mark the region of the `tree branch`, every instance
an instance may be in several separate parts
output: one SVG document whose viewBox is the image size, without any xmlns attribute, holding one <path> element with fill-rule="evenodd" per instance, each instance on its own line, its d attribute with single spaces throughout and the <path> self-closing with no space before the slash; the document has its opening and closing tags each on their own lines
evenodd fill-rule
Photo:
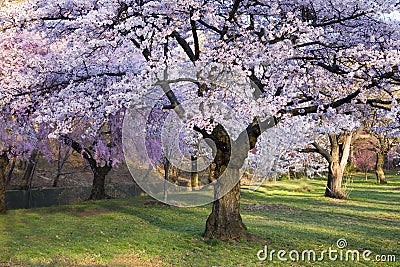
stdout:
<svg viewBox="0 0 400 267">
<path fill-rule="evenodd" d="M 185 39 L 183 38 L 182 37 L 177 31 L 173 31 L 171 34 L 171 36 L 175 38 L 184 51 L 192 62 L 194 62 L 197 60 L 196 56 L 193 52 L 192 49 Z"/>
<path fill-rule="evenodd" d="M 196 21 L 192 20 L 190 20 L 191 27 L 193 38 L 195 50 L 195 60 L 198 60 L 200 56 L 200 51 L 199 40 L 197 32 Z"/>
<path fill-rule="evenodd" d="M 359 95 L 361 91 L 358 89 L 345 97 L 332 102 L 333 103 L 323 105 L 323 106 L 325 110 L 329 108 L 329 107 L 336 108 L 344 104 L 349 103 L 350 103 L 352 99 L 353 99 Z M 289 113 L 295 116 L 300 116 L 312 113 L 316 113 L 318 110 L 318 105 L 313 105 L 315 106 L 311 106 L 302 108 L 297 108 L 289 111 L 283 110 L 279 113 L 287 114 L 285 113 Z"/>
<path fill-rule="evenodd" d="M 66 145 L 70 147 L 75 151 L 80 154 L 83 158 L 89 162 L 90 166 L 95 166 L 98 164 L 97 163 L 93 157 L 93 156 L 90 150 L 86 148 L 85 148 L 79 143 L 68 136 L 66 135 L 61 135 L 60 138 L 61 141 Z"/>
<path fill-rule="evenodd" d="M 331 161 L 331 157 L 328 151 L 319 145 L 318 143 L 314 142 L 313 141 L 312 145 L 315 148 L 316 152 L 323 156 L 329 163 Z"/>
</svg>

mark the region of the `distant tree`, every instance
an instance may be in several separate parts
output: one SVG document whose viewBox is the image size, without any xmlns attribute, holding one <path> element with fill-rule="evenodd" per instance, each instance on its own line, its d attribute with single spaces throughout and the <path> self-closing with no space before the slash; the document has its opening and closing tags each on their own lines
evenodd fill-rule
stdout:
<svg viewBox="0 0 400 267">
<path fill-rule="evenodd" d="M 72 154 L 72 148 L 68 146 L 66 149 L 60 141 L 57 147 L 57 157 L 56 155 L 57 169 L 56 174 L 53 181 L 53 187 L 58 187 L 61 176 L 65 174 L 63 171 L 62 171 L 65 164 L 69 158 Z"/>
<path fill-rule="evenodd" d="M 398 169 L 400 166 L 400 146 L 395 147 L 397 148 L 392 149 L 388 156 L 388 160 L 390 161 L 390 165 L 391 165 L 393 169 Z"/>
<path fill-rule="evenodd" d="M 32 180 L 33 176 L 35 172 L 38 160 L 39 153 L 38 149 L 34 149 L 28 159 L 20 187 L 21 190 L 28 190 L 30 187 Z"/>
<path fill-rule="evenodd" d="M 17 161 L 16 157 L 15 156 L 10 159 L 9 164 L 7 168 L 5 176 L 6 178 L 6 186 L 8 186 L 10 184 L 13 174 Z"/>
<path fill-rule="evenodd" d="M 374 170 L 376 162 L 376 155 L 374 151 L 373 152 L 371 148 L 363 148 L 357 147 L 356 151 L 354 152 L 352 161 L 357 168 L 365 174 L 365 179 L 367 182 L 368 176 L 367 172 L 370 171 Z"/>
<path fill-rule="evenodd" d="M 315 152 L 320 154 L 328 163 L 328 178 L 325 192 L 325 196 L 328 197 L 342 199 L 348 197 L 342 189 L 342 183 L 346 165 L 347 165 L 350 153 L 350 148 L 353 135 L 353 132 L 349 132 L 345 133 L 338 134 L 332 133 L 327 134 L 328 142 L 323 142 L 328 144 L 322 146 L 320 142 L 317 142 L 312 143 L 313 148 L 306 149 L 305 152 Z"/>
<path fill-rule="evenodd" d="M 123 117 L 123 113 L 119 113 L 112 116 L 100 126 L 100 128 L 96 133 L 96 135 L 89 135 L 82 138 L 83 133 L 81 128 L 77 127 L 74 128 L 74 133 L 68 134 L 62 134 L 58 137 L 64 144 L 70 147 L 76 152 L 80 154 L 85 162 L 89 167 L 93 174 L 93 181 L 89 200 L 97 200 L 109 198 L 105 190 L 105 185 L 106 177 L 112 169 L 114 167 L 119 165 L 123 161 L 122 148 L 122 135 L 121 130 Z M 83 119 L 86 117 L 82 117 L 79 119 Z"/>
<path fill-rule="evenodd" d="M 384 169 L 385 161 L 387 158 L 389 153 L 392 149 L 400 144 L 400 120 L 397 118 L 396 120 L 396 114 L 386 112 L 394 109 L 389 104 L 385 103 L 380 105 L 380 109 L 374 110 L 369 112 L 366 116 L 366 128 L 368 133 L 372 135 L 369 141 L 373 148 L 376 154 L 375 171 L 378 184 L 386 184 L 387 182 L 385 175 Z"/>
<path fill-rule="evenodd" d="M 357 117 L 350 115 L 337 114 L 333 111 L 330 115 L 331 119 L 335 119 L 337 123 L 334 125 L 329 121 L 322 120 L 316 131 L 320 133 L 320 136 L 306 149 L 301 150 L 304 152 L 315 152 L 321 155 L 328 164 L 328 178 L 325 192 L 325 196 L 328 197 L 342 199 L 348 197 L 342 189 L 342 183 L 346 167 L 350 158 L 351 146 L 355 136 L 357 136 L 360 130 L 360 124 Z"/>
<path fill-rule="evenodd" d="M 376 138 L 377 142 L 375 144 L 376 158 L 375 169 L 377 181 L 378 184 L 387 184 L 387 180 L 385 176 L 384 167 L 386 157 L 387 158 L 388 154 L 392 148 L 396 147 L 400 142 L 399 138 L 392 137 L 383 132 L 381 133 L 376 133 L 374 134 Z"/>
</svg>

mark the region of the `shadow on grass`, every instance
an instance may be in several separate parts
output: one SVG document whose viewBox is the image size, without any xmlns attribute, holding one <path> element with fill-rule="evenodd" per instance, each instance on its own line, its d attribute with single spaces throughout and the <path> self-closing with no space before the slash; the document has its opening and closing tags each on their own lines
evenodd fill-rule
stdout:
<svg viewBox="0 0 400 267">
<path fill-rule="evenodd" d="M 105 259 L 110 259 L 115 255 L 123 253 L 128 249 L 146 247 L 155 253 L 162 254 L 163 248 L 167 248 L 174 244 L 179 244 L 180 236 L 189 239 L 196 238 L 200 239 L 208 211 L 204 209 L 179 209 L 161 205 L 147 206 L 143 204 L 152 199 L 146 197 L 140 198 L 127 200 L 93 201 L 70 206 L 11 211 L 6 215 L 5 232 L 1 233 L 0 264 L 11 259 L 17 262 L 19 258 L 25 265 L 34 266 L 43 266 L 49 262 L 49 266 L 64 266 L 56 260 L 63 257 L 67 257 L 68 266 L 78 266 L 76 259 L 96 258 L 98 254 Z M 172 237 L 168 240 L 164 238 L 166 236 Z M 86 266 L 96 266 L 94 263 Z"/>
<path fill-rule="evenodd" d="M 188 208 L 177 208 L 160 204 L 149 197 L 136 197 L 124 200 L 91 201 L 68 206 L 12 211 L 0 220 L 2 226 L 0 256 L 0 263 L 12 259 L 16 261 L 20 259 L 34 266 L 45 266 L 46 262 L 50 262 L 48 266 L 62 265 L 57 259 L 65 256 L 69 266 L 85 266 L 79 262 L 88 262 L 87 266 L 99 266 L 116 255 L 127 253 L 133 249 L 145 255 L 162 255 L 168 263 L 176 258 L 183 257 L 195 247 L 200 247 L 199 258 L 205 250 L 210 256 L 220 252 L 219 257 L 237 248 L 246 250 L 254 256 L 260 245 L 248 243 L 206 243 L 201 237 L 207 217 L 211 211 L 211 206 Z M 254 192 L 243 190 L 242 194 L 243 204 L 262 204 L 287 205 L 297 212 L 289 212 L 280 209 L 260 211 L 242 211 L 243 220 L 250 232 L 273 241 L 273 248 L 302 249 L 319 249 L 334 246 L 338 238 L 347 238 L 351 248 L 370 249 L 377 253 L 400 254 L 399 247 L 400 217 L 395 205 L 400 204 L 400 194 L 389 186 L 383 187 L 374 185 L 364 188 L 362 184 L 357 184 L 352 188 L 350 200 L 334 200 L 323 197 L 323 183 L 318 181 L 310 181 L 289 185 L 287 181 L 283 184 L 266 185 Z M 181 266 L 189 266 L 189 262 L 181 262 Z M 95 263 L 89 264 L 93 257 Z M 35 265 L 36 261 L 44 264 Z M 95 265 L 98 258 L 100 263 Z M 219 258 L 213 260 L 218 263 Z"/>
</svg>

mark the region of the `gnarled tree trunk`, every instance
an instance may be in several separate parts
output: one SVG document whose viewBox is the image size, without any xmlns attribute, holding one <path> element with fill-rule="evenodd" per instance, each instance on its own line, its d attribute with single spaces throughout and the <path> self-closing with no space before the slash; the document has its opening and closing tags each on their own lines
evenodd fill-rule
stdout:
<svg viewBox="0 0 400 267">
<path fill-rule="evenodd" d="M 105 183 L 106 175 L 111 171 L 112 167 L 107 165 L 103 167 L 100 167 L 96 165 L 94 166 L 91 165 L 94 177 L 92 186 L 91 193 L 88 199 L 91 200 L 99 200 L 109 198 L 106 193 L 105 190 Z"/>
<path fill-rule="evenodd" d="M 375 168 L 376 166 L 375 173 L 376 171 L 377 183 L 380 184 L 387 184 L 387 180 L 385 176 L 384 170 L 384 166 L 385 160 L 387 156 L 391 149 L 399 145 L 400 141 L 400 138 L 397 138 L 386 136 L 385 133 L 380 133 L 378 134 L 374 134 L 377 140 L 375 150 L 376 148 L 376 155 L 377 153 Z"/>
<path fill-rule="evenodd" d="M 325 196 L 328 197 L 342 199 L 347 197 L 345 193 L 343 193 L 342 188 L 343 172 L 338 162 L 337 161 L 329 164 L 328 176 L 327 187 L 326 185 Z"/>
<path fill-rule="evenodd" d="M 240 184 L 238 181 L 231 190 L 220 198 L 214 201 L 212 211 L 206 222 L 206 227 L 204 237 L 208 239 L 214 238 L 219 239 L 224 241 L 245 238 L 249 236 L 247 229 L 242 220 L 240 213 Z M 226 169 L 225 176 L 230 180 L 235 180 L 239 173 L 239 169 Z M 216 185 L 216 194 L 219 194 L 220 190 L 224 190 L 223 186 L 232 186 L 228 184 L 222 184 L 218 182 Z"/>
<path fill-rule="evenodd" d="M 342 182 L 344 173 L 349 157 L 352 137 L 352 133 L 341 135 L 330 134 L 329 136 L 331 147 L 331 152 L 328 160 L 329 164 L 328 173 L 328 179 L 326 188 L 325 192 L 325 196 L 328 197 L 340 199 L 349 197 L 343 192 L 342 187 Z"/>
<path fill-rule="evenodd" d="M 271 117 L 261 123 L 256 119 L 247 127 L 245 131 L 242 131 L 238 137 L 232 144 L 229 135 L 221 125 L 216 126 L 213 131 L 212 135 L 216 148 L 214 160 L 211 165 L 209 181 L 216 183 L 214 188 L 215 200 L 213 204 L 212 212 L 207 219 L 204 235 L 205 238 L 214 238 L 222 240 L 230 240 L 243 239 L 252 240 L 259 239 L 249 233 L 241 218 L 240 211 L 240 173 L 239 171 L 247 157 L 249 151 L 255 147 L 257 140 L 261 133 L 277 124 L 276 118 Z M 203 137 L 207 137 L 207 133 L 203 132 Z"/>
<path fill-rule="evenodd" d="M 69 146 L 75 151 L 82 155 L 82 156 L 88 163 L 93 173 L 93 182 L 90 196 L 89 196 L 88 200 L 100 200 L 110 197 L 106 195 L 105 188 L 105 179 L 107 174 L 111 171 L 112 167 L 112 161 L 106 162 L 104 166 L 99 166 L 98 162 L 94 158 L 91 151 L 81 145 L 81 144 L 67 136 L 63 135 L 61 139 L 63 143 Z"/>
<path fill-rule="evenodd" d="M 6 212 L 6 201 L 5 197 L 6 193 L 6 172 L 7 166 L 9 162 L 8 156 L 5 153 L 0 155 L 0 214 Z"/>
<path fill-rule="evenodd" d="M 244 134 L 238 138 L 237 143 L 231 144 L 229 135 L 222 126 L 217 126 L 213 133 L 217 141 L 216 148 L 216 154 L 213 163 L 213 170 L 210 174 L 213 176 L 208 179 L 215 182 L 214 195 L 215 200 L 213 204 L 212 212 L 207 219 L 204 237 L 208 239 L 214 238 L 226 241 L 226 240 L 247 239 L 251 236 L 243 222 L 240 213 L 240 174 L 239 170 L 243 164 L 249 150 L 248 143 L 249 141 L 247 135 Z"/>
<path fill-rule="evenodd" d="M 384 171 L 383 167 L 384 167 L 385 156 L 387 156 L 383 153 L 379 153 L 378 151 L 376 159 L 376 171 L 377 183 L 380 184 L 387 184 L 387 182 Z"/>
<path fill-rule="evenodd" d="M 325 158 L 328 162 L 328 179 L 325 192 L 326 197 L 336 198 L 340 199 L 347 198 L 347 195 L 343 192 L 342 187 L 342 182 L 344 173 L 349 157 L 352 138 L 352 133 L 338 135 L 334 134 L 328 134 L 329 139 L 330 143 L 330 150 L 325 149 L 315 142 L 313 143 L 314 149 L 305 149 L 304 152 L 316 152 Z"/>
</svg>

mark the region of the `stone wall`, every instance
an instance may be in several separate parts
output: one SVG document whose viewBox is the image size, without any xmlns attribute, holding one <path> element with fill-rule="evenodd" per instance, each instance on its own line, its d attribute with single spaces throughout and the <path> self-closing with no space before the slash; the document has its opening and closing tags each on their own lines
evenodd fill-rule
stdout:
<svg viewBox="0 0 400 267">
<path fill-rule="evenodd" d="M 6 207 L 8 210 L 17 209 L 21 209 L 41 207 L 45 207 L 70 204 L 84 201 L 90 196 L 91 186 L 84 187 L 76 187 L 38 188 L 27 190 L 8 190 L 6 193 Z M 135 184 L 111 184 L 106 187 L 106 193 L 113 198 L 127 198 L 144 194 L 142 190 Z"/>
</svg>

